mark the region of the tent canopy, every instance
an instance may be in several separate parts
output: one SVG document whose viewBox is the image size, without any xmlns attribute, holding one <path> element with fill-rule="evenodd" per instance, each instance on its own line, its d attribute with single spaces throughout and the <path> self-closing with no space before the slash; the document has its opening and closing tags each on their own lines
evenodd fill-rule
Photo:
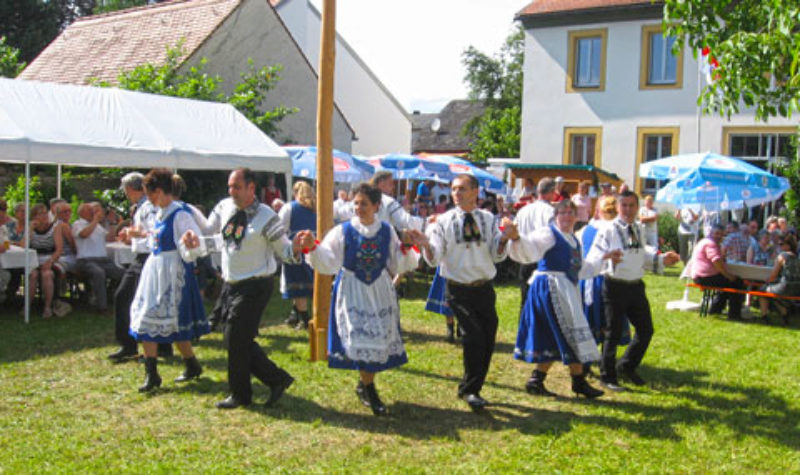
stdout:
<svg viewBox="0 0 800 475">
<path fill-rule="evenodd" d="M 248 120 L 231 105 L 155 95 L 117 89 L 47 83 L 0 78 L 0 162 L 55 164 L 96 167 L 109 166 L 133 168 L 167 167 L 177 169 L 228 169 L 248 167 L 256 171 L 269 171 L 291 174 L 292 164 L 286 152 Z"/>
</svg>

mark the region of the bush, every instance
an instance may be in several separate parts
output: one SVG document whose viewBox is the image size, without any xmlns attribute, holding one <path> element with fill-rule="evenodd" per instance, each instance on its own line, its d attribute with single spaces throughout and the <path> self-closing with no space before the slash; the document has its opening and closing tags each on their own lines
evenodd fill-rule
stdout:
<svg viewBox="0 0 800 475">
<path fill-rule="evenodd" d="M 16 183 L 7 185 L 4 197 L 8 204 L 10 211 L 18 203 L 25 203 L 25 175 L 22 174 L 17 177 Z M 30 189 L 30 202 L 31 206 L 37 203 L 45 203 L 42 188 L 41 181 L 39 176 L 32 176 L 30 182 L 29 191 Z"/>
<path fill-rule="evenodd" d="M 678 250 L 678 236 L 677 232 L 679 223 L 675 217 L 670 212 L 661 212 L 658 216 L 658 229 L 659 237 L 664 240 L 661 249 L 664 250 Z"/>
</svg>

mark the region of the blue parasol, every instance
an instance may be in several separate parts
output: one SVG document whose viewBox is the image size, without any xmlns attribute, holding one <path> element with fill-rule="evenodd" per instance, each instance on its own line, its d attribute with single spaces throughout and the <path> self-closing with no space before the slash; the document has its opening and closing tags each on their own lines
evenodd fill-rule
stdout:
<svg viewBox="0 0 800 475">
<path fill-rule="evenodd" d="M 370 164 L 357 160 L 351 155 L 337 150 L 333 150 L 333 182 L 356 182 L 368 179 L 373 174 L 374 170 Z M 316 166 L 317 148 L 313 146 L 284 146 L 283 149 L 288 153 L 292 160 L 293 166 L 293 176 L 315 180 L 316 178 Z"/>
<path fill-rule="evenodd" d="M 660 189 L 656 195 L 656 201 L 699 210 L 704 209 L 712 211 L 732 210 L 755 206 L 776 200 L 790 187 L 787 178 L 776 176 L 747 162 L 730 157 L 708 153 L 695 157 L 693 165 L 681 168 L 684 158 L 692 155 L 679 156 L 653 161 L 648 175 L 644 175 L 640 167 L 640 175 L 644 178 L 670 179 L 670 174 L 677 173 L 667 185 Z M 658 162 L 666 163 L 669 159 L 681 157 L 674 165 L 675 173 L 668 168 L 666 174 L 662 174 L 665 169 Z"/>
<path fill-rule="evenodd" d="M 460 174 L 469 174 L 475 176 L 478 181 L 481 188 L 491 193 L 502 194 L 507 191 L 505 183 L 501 179 L 478 167 L 466 160 L 456 157 L 444 155 L 428 155 L 420 158 L 423 158 L 422 166 L 436 175 L 435 179 L 442 179 L 450 181 L 456 176 Z M 442 163 L 447 165 L 446 171 L 442 172 L 439 168 Z"/>
</svg>

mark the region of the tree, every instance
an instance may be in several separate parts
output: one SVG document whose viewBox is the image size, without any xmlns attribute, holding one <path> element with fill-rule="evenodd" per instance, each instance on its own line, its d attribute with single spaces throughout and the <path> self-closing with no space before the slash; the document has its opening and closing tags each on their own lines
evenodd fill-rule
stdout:
<svg viewBox="0 0 800 475">
<path fill-rule="evenodd" d="M 665 0 L 664 23 L 668 33 L 677 37 L 676 48 L 690 48 L 695 57 L 705 56 L 714 69 L 711 75 L 713 81 L 704 88 L 698 100 L 706 111 L 728 116 L 739 111 L 742 105 L 752 107 L 758 120 L 766 120 L 774 116 L 790 117 L 800 109 L 800 5 L 797 0 Z M 795 225 L 800 225 L 800 159 L 795 152 L 781 172 L 790 180 L 791 188 L 786 195 L 787 213 Z"/>
<path fill-rule="evenodd" d="M 0 36 L 0 77 L 5 77 L 14 78 L 25 68 L 25 62 L 20 61 L 20 51 L 17 49 L 7 45 L 5 37 Z"/>
<path fill-rule="evenodd" d="M 462 54 L 462 63 L 466 67 L 465 81 L 470 89 L 469 98 L 482 101 L 488 106 L 483 115 L 468 123 L 463 133 L 473 136 L 471 158 L 476 161 L 484 161 L 490 157 L 519 157 L 520 146 L 522 93 L 522 69 L 524 49 L 524 30 L 518 25 L 508 37 L 498 53 L 491 57 L 471 46 Z"/>
<path fill-rule="evenodd" d="M 95 0 L 5 0 L 0 3 L 0 36 L 7 37 L 8 44 L 20 50 L 21 60 L 30 61 L 66 27 L 77 18 L 91 13 L 95 5 Z"/>
<path fill-rule="evenodd" d="M 284 117 L 297 110 L 282 105 L 266 111 L 261 111 L 268 92 L 272 90 L 280 79 L 279 73 L 282 69 L 281 65 L 266 66 L 257 69 L 251 59 L 248 60 L 248 70 L 241 74 L 241 81 L 235 85 L 231 94 L 226 94 L 220 90 L 224 78 L 217 75 L 210 75 L 205 72 L 207 58 L 202 58 L 194 65 L 188 67 L 183 73 L 180 69 L 186 56 L 181 41 L 176 46 L 166 48 L 166 60 L 161 64 L 146 63 L 119 74 L 117 78 L 117 88 L 163 95 L 209 101 L 230 103 L 266 134 L 274 137 L 279 132 L 278 123 Z M 213 172 L 181 172 L 187 184 L 186 200 L 190 202 L 204 204 L 212 204 L 209 200 L 225 192 L 224 188 L 217 190 L 226 179 Z M 106 87 L 112 86 L 109 82 L 92 80 L 91 84 Z"/>
</svg>

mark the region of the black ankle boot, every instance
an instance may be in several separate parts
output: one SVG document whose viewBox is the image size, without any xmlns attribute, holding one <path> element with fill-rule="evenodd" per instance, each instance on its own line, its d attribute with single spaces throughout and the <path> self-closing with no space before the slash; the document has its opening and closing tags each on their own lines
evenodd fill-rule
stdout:
<svg viewBox="0 0 800 475">
<path fill-rule="evenodd" d="M 308 324 L 310 319 L 309 315 L 307 311 L 297 311 L 298 320 L 295 328 L 299 330 L 306 329 L 308 328 Z"/>
<path fill-rule="evenodd" d="M 527 382 L 525 386 L 526 390 L 529 394 L 543 396 L 547 396 L 551 397 L 556 395 L 545 388 L 544 382 L 548 373 L 537 370 L 534 370 L 531 377 Z"/>
<path fill-rule="evenodd" d="M 364 406 L 369 407 L 371 406 L 370 401 L 367 395 L 366 391 L 366 387 L 362 381 L 359 381 L 355 391 L 361 402 Z"/>
<path fill-rule="evenodd" d="M 138 388 L 139 392 L 149 392 L 158 387 L 160 387 L 162 380 L 157 370 L 157 358 L 153 357 L 146 357 L 144 360 L 146 375 L 143 385 Z"/>
<path fill-rule="evenodd" d="M 195 378 L 199 378 L 203 371 L 202 367 L 195 356 L 184 359 L 185 369 L 183 373 L 174 380 L 177 383 L 185 382 Z"/>
<path fill-rule="evenodd" d="M 288 326 L 293 327 L 297 325 L 299 320 L 298 313 L 299 313 L 296 307 L 294 305 L 289 315 L 285 322 Z"/>
<path fill-rule="evenodd" d="M 572 375 L 572 391 L 578 395 L 582 395 L 586 397 L 591 399 L 596 398 L 604 394 L 604 392 L 593 387 L 587 382 L 585 374 L 581 374 L 579 375 Z"/>
<path fill-rule="evenodd" d="M 364 385 L 364 391 L 366 395 L 374 415 L 378 416 L 387 415 L 387 408 L 380 399 L 376 390 L 374 383 L 368 385 Z"/>
<path fill-rule="evenodd" d="M 448 343 L 455 343 L 455 325 L 451 323 L 447 323 L 447 334 L 446 338 Z"/>
</svg>

